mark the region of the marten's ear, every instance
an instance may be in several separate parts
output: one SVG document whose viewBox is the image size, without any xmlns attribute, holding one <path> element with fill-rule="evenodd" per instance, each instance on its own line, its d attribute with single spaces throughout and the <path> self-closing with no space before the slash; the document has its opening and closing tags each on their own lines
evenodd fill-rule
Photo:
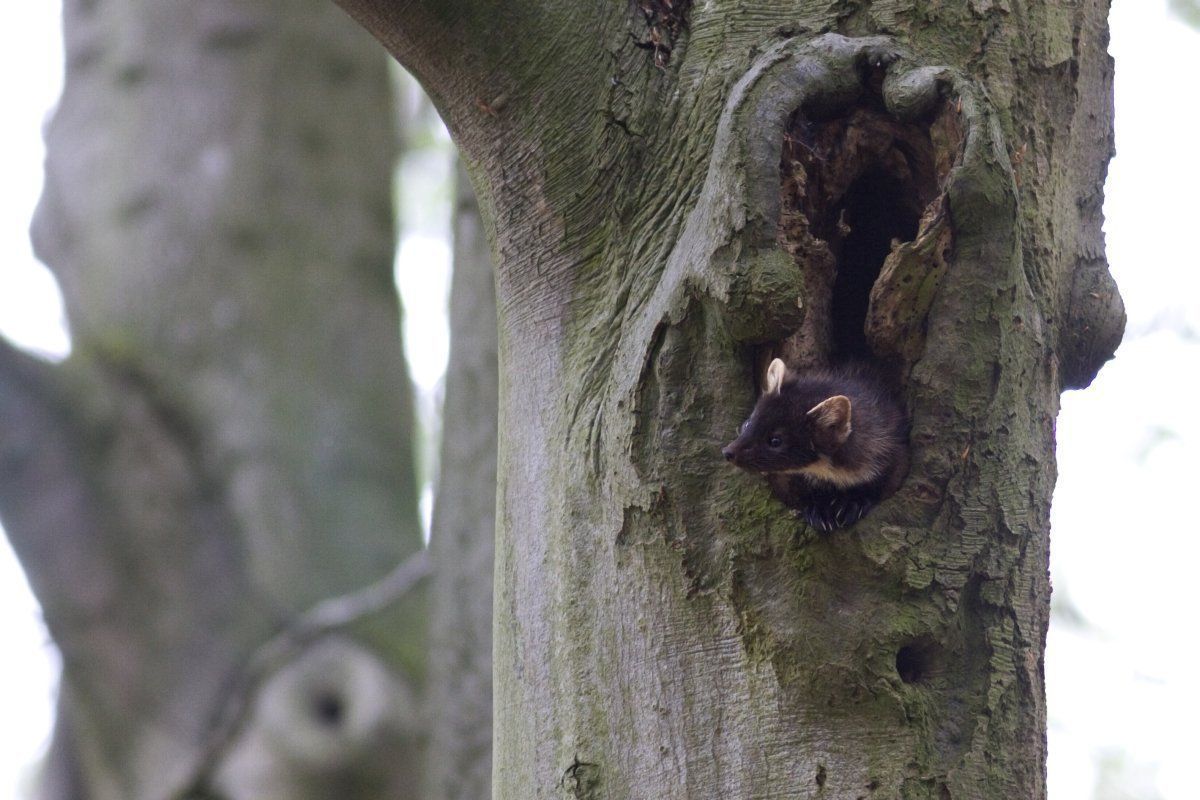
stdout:
<svg viewBox="0 0 1200 800">
<path fill-rule="evenodd" d="M 765 393 L 768 394 L 779 394 L 783 382 L 786 375 L 786 367 L 782 359 L 776 358 L 770 364 L 767 371 Z"/>
<path fill-rule="evenodd" d="M 809 410 L 807 414 L 820 433 L 819 437 L 826 446 L 837 447 L 843 444 L 849 436 L 852 430 L 851 423 L 851 403 L 848 397 L 840 394 L 826 399 Z"/>
</svg>

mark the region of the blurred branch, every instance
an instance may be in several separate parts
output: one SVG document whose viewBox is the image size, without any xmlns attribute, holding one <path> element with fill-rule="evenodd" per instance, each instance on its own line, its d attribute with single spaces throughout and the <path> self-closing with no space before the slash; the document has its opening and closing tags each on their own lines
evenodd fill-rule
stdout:
<svg viewBox="0 0 1200 800">
<path fill-rule="evenodd" d="M 249 721 L 255 695 L 269 677 L 322 637 L 342 630 L 356 622 L 386 609 L 401 599 L 431 572 L 428 550 L 421 550 L 406 559 L 380 580 L 352 593 L 321 601 L 257 649 L 227 695 L 191 777 L 182 789 L 173 796 L 179 800 L 192 800 L 212 796 L 212 788 L 208 785 L 222 759 Z"/>
<path fill-rule="evenodd" d="M 478 202 L 460 160 L 456 169 L 456 199 L 452 226 L 454 261 L 450 298 L 450 352 L 445 381 L 443 420 L 452 420 L 441 437 L 440 472 L 433 509 L 430 548 L 436 567 L 431 585 L 429 699 L 438 714 L 432 715 L 428 764 L 429 800 L 490 797 L 492 780 L 492 626 L 498 418 L 498 341 L 494 273 Z"/>
<path fill-rule="evenodd" d="M 1051 618 L 1053 622 L 1063 628 L 1089 634 L 1097 633 L 1096 628 L 1074 601 L 1071 595 L 1061 586 L 1055 586 L 1051 599 Z"/>
<path fill-rule="evenodd" d="M 1187 24 L 1194 28 L 1200 29 L 1200 0 L 1169 0 L 1168 6 L 1172 14 L 1173 14 Z"/>
<path fill-rule="evenodd" d="M 4 436 L 5 432 L 14 421 L 28 416 L 32 406 L 44 406 L 47 399 L 51 399 L 55 394 L 53 374 L 53 366 L 14 347 L 8 340 L 0 336 L 0 418 L 5 424 L 0 427 L 0 437 Z"/>
<path fill-rule="evenodd" d="M 67 410 L 66 394 L 58 367 L 23 352 L 0 337 L 0 509 L 10 540 L 35 586 L 38 573 L 52 579 L 58 574 L 52 566 L 65 554 L 58 548 L 91 532 L 93 516 L 87 513 L 89 494 L 80 466 L 82 449 Z"/>
</svg>

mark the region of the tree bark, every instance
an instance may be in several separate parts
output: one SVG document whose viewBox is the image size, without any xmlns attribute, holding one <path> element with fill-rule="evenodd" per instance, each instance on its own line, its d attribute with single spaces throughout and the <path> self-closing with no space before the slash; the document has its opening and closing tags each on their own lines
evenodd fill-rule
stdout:
<svg viewBox="0 0 1200 800">
<path fill-rule="evenodd" d="M 1042 659 L 1049 604 L 1048 513 L 1054 479 L 1053 430 L 1061 389 L 1086 385 L 1119 341 L 1124 313 L 1104 262 L 1100 204 L 1113 133 L 1105 0 L 1074 3 L 708 2 L 577 4 L 338 0 L 423 81 L 465 154 L 490 230 L 497 268 L 501 366 L 495 670 L 495 797 L 500 798 L 778 797 L 1043 798 L 1045 718 Z M 854 528 L 821 537 L 792 517 L 755 477 L 732 473 L 719 454 L 753 403 L 763 363 L 777 353 L 802 367 L 852 353 L 877 359 L 898 384 L 911 418 L 911 469 L 899 492 Z"/>
<path fill-rule="evenodd" d="M 402 796 L 419 782 L 420 722 L 412 700 L 424 672 L 423 612 L 414 599 L 362 623 L 339 625 L 344 637 L 288 638 L 306 644 L 245 695 L 244 724 L 222 729 L 232 688 L 247 685 L 256 649 L 319 601 L 365 587 L 422 547 L 412 463 L 412 412 L 392 277 L 391 174 L 396 144 L 386 58 L 331 5 L 318 2 L 166 4 L 136 0 L 102 3 L 75 1 L 64 6 L 67 64 L 64 94 L 47 131 L 46 189 L 34 223 L 35 247 L 63 286 L 74 349 L 66 363 L 52 367 L 0 346 L 0 510 L 64 660 L 63 693 L 45 798 L 165 798 L 192 789 L 239 797 L 338 797 Z"/>
<path fill-rule="evenodd" d="M 498 378 L 494 277 L 478 206 L 462 165 L 456 171 L 456 201 L 453 220 L 454 262 L 450 301 L 451 346 L 445 385 L 442 446 L 430 546 L 435 573 L 431 581 L 431 640 L 429 691 L 431 710 L 429 800 L 482 800 L 491 796 L 492 684 L 492 605 L 494 556 Z"/>
</svg>

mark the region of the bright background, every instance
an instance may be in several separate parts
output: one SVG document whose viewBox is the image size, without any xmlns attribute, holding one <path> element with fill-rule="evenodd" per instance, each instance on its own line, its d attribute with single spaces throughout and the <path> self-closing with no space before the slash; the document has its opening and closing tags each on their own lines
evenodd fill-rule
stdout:
<svg viewBox="0 0 1200 800">
<path fill-rule="evenodd" d="M 1054 611 L 1046 663 L 1050 725 L 1050 797 L 1054 800 L 1195 800 L 1200 794 L 1192 768 L 1200 747 L 1200 649 L 1196 632 L 1200 606 L 1193 584 L 1200 561 L 1200 522 L 1187 503 L 1200 475 L 1200 261 L 1198 257 L 1200 161 L 1195 155 L 1200 112 L 1193 81 L 1200 34 L 1167 14 L 1166 0 L 1115 0 L 1110 50 L 1116 58 L 1117 157 L 1110 167 L 1105 210 L 1109 260 L 1127 306 L 1129 322 L 1124 344 L 1088 391 L 1066 393 L 1058 426 L 1059 480 L 1052 513 Z M 9 109 L 0 137 L 3 183 L 0 187 L 0 333 L 46 356 L 61 357 L 69 348 L 55 283 L 31 253 L 26 230 L 41 188 L 41 127 L 62 85 L 59 4 L 43 0 L 6 9 L 0 29 L 0 84 Z M 444 132 L 432 125 L 400 166 L 402 238 L 396 271 L 405 306 L 405 337 L 426 431 L 436 429 L 441 380 L 447 353 L 445 310 L 449 271 L 450 148 Z M 0 797 L 24 798 L 48 741 L 59 664 L 34 600 L 5 540 L 0 536 L 0 635 L 5 654 L 0 696 Z M 432 473 L 431 437 L 422 458 Z"/>
</svg>

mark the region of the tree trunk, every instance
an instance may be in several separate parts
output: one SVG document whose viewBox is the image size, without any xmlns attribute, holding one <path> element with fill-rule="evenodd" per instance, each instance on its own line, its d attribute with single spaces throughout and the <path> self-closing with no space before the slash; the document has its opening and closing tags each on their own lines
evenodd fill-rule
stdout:
<svg viewBox="0 0 1200 800">
<path fill-rule="evenodd" d="M 441 456 L 430 547 L 434 571 L 430 590 L 431 610 L 429 698 L 431 710 L 429 800 L 483 800 L 491 795 L 492 685 L 492 607 L 495 518 L 497 379 L 497 334 L 493 272 L 477 204 L 463 168 L 456 169 L 456 202 L 453 219 L 454 257 L 450 303 L 451 349 L 446 378 Z"/>
<path fill-rule="evenodd" d="M 1087 384 L 1119 340 L 1124 315 L 1103 256 L 1100 192 L 1113 140 L 1105 0 L 946 3 L 645 1 L 601 4 L 340 1 L 424 82 L 465 154 L 490 228 L 497 268 L 501 366 L 495 670 L 495 797 L 510 800 L 568 795 L 578 798 L 1038 798 L 1044 796 L 1045 721 L 1042 658 L 1049 604 L 1048 511 L 1054 479 L 1053 430 L 1061 389 Z M 911 419 L 911 467 L 900 491 L 854 528 L 820 536 L 792 516 L 755 477 L 735 473 L 719 456 L 753 403 L 764 363 L 776 354 L 801 367 L 853 355 L 876 359 L 897 383 Z"/>
<path fill-rule="evenodd" d="M 327 607 L 294 632 L 296 616 L 319 601 L 364 587 L 421 548 L 412 460 L 411 398 L 398 334 L 399 314 L 392 279 L 391 175 L 396 143 L 386 59 L 338 10 L 322 2 L 183 4 L 124 0 L 65 4 L 67 71 L 63 97 L 47 132 L 46 188 L 34 225 L 35 246 L 61 282 L 73 336 L 73 356 L 55 368 L 0 348 L 0 509 L 64 659 L 63 693 L 45 798 L 165 798 L 193 788 L 232 797 L 399 797 L 418 782 L 420 728 L 412 698 L 424 671 L 423 610 L 410 603 L 358 625 L 345 615 L 332 627 Z M 282 630 L 286 646 L 254 654 L 268 636 Z M 342 638 L 319 636 L 333 627 L 346 630 Z"/>
</svg>

